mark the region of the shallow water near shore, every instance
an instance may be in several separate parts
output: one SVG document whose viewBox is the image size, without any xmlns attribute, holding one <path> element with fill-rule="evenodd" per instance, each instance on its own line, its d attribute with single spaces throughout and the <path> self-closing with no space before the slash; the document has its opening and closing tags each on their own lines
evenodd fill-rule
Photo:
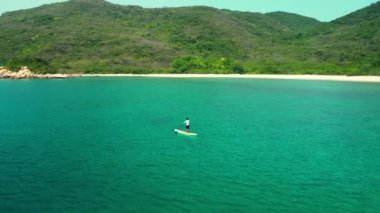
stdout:
<svg viewBox="0 0 380 213">
<path fill-rule="evenodd" d="M 0 80 L 0 212 L 131 212 L 228 212 L 235 211 L 258 212 L 380 212 L 380 84 L 291 80 L 223 79 L 88 78 L 73 78 L 65 80 Z M 192 130 L 200 135 L 193 138 L 174 134 L 174 128 L 183 128 L 182 121 L 189 116 Z"/>
</svg>

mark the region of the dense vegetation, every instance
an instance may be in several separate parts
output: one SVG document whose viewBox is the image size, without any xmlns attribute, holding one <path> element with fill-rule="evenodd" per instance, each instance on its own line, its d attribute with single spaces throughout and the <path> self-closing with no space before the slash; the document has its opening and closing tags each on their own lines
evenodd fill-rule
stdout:
<svg viewBox="0 0 380 213">
<path fill-rule="evenodd" d="M 138 6 L 124 6 L 112 4 L 102 0 L 73 0 L 66 2 L 47 5 L 32 9 L 5 13 L 0 18 L 0 65 L 15 69 L 26 64 L 33 70 L 52 73 L 56 72 L 65 73 L 141 73 L 164 72 L 187 73 L 282 73 L 372 75 L 380 75 L 380 2 L 328 23 L 323 23 L 313 19 L 293 14 L 279 12 L 266 14 L 220 10 L 208 7 L 190 7 L 151 9 L 145 9 Z"/>
</svg>

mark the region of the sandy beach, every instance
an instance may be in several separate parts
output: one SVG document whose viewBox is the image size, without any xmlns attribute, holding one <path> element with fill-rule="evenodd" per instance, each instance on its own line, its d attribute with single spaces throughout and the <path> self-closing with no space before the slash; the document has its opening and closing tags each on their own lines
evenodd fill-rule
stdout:
<svg viewBox="0 0 380 213">
<path fill-rule="evenodd" d="M 264 79 L 277 79 L 300 80 L 312 80 L 335 81 L 339 81 L 360 82 L 367 82 L 380 83 L 380 76 L 347 76 L 325 75 L 290 75 L 268 74 L 247 74 L 243 75 L 235 74 L 71 74 L 70 77 L 141 77 L 164 78 L 241 78 Z"/>
</svg>

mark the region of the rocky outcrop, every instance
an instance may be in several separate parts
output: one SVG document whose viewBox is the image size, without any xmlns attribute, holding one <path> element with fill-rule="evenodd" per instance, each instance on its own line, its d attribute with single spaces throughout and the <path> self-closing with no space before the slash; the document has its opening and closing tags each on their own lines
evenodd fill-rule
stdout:
<svg viewBox="0 0 380 213">
<path fill-rule="evenodd" d="M 68 78 L 68 75 L 60 74 L 38 74 L 34 73 L 28 69 L 28 67 L 24 66 L 26 67 L 22 67 L 19 71 L 15 72 L 4 68 L 5 67 L 0 67 L 0 78 L 17 79 L 43 79 L 62 78 Z"/>
</svg>

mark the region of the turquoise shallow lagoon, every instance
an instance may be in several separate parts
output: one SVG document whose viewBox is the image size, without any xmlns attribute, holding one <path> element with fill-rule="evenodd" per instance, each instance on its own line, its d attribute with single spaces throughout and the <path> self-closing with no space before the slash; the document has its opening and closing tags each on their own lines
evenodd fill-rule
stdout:
<svg viewBox="0 0 380 213">
<path fill-rule="evenodd" d="M 272 212 L 380 212 L 380 84 L 318 81 L 236 79 L 169 79 L 147 78 L 75 78 L 66 80 L 0 80 L 0 212 Z M 181 127 L 185 116 L 190 117 L 192 131 L 199 133 L 197 137 L 176 136 L 172 129 Z"/>
</svg>

